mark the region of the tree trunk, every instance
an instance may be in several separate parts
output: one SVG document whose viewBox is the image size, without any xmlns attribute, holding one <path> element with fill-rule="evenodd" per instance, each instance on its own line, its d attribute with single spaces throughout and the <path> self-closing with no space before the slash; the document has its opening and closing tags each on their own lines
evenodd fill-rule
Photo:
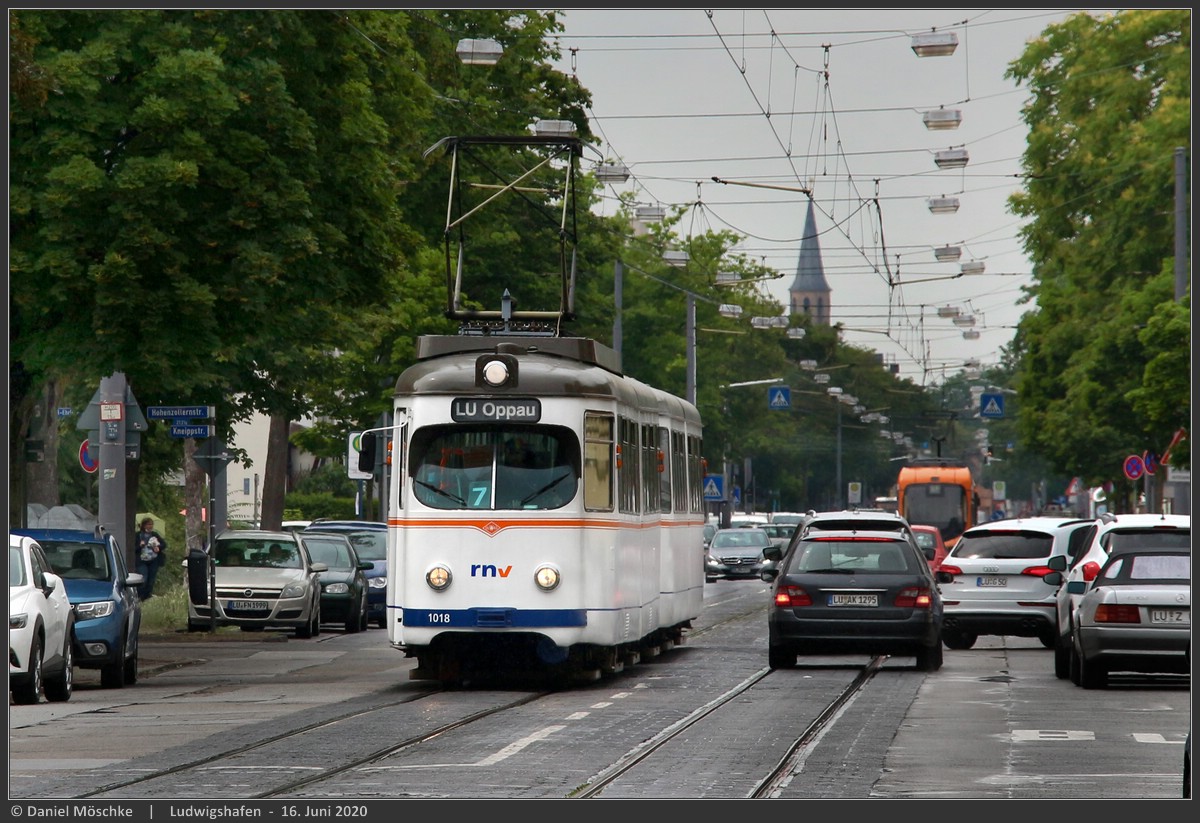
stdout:
<svg viewBox="0 0 1200 823">
<path fill-rule="evenodd" d="M 289 438 L 290 421 L 286 416 L 272 415 L 270 421 L 266 462 L 263 475 L 262 503 L 260 513 L 260 527 L 264 529 L 279 530 L 282 526 L 284 503 L 288 480 L 288 467 L 290 447 Z"/>
</svg>

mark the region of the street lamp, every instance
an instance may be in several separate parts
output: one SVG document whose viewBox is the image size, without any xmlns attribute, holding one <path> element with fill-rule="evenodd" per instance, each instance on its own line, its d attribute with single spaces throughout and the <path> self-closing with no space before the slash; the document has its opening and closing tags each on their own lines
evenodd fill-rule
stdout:
<svg viewBox="0 0 1200 823">
<path fill-rule="evenodd" d="M 836 424 L 835 485 L 834 509 L 843 509 L 842 497 L 842 403 L 836 401 Z M 829 386 L 825 391 L 837 401 L 840 401 L 844 393 L 842 388 L 837 386 Z"/>
<path fill-rule="evenodd" d="M 955 52 L 958 42 L 957 35 L 952 32 L 939 32 L 934 29 L 929 32 L 913 35 L 911 39 L 911 48 L 918 57 L 949 56 Z"/>
<path fill-rule="evenodd" d="M 936 165 L 941 169 L 965 167 L 969 161 L 969 155 L 966 149 L 961 148 L 955 149 L 949 149 L 936 151 L 934 160 Z"/>
<path fill-rule="evenodd" d="M 947 245 L 934 250 L 937 261 L 942 262 L 949 262 L 957 260 L 961 257 L 962 251 L 961 247 Z"/>
<path fill-rule="evenodd" d="M 478 39 L 468 38 L 463 38 L 456 44 L 456 54 L 464 64 L 473 65 L 495 65 L 503 54 L 503 48 L 496 40 L 489 38 Z"/>
<path fill-rule="evenodd" d="M 959 199 L 956 197 L 951 197 L 942 196 L 927 199 L 927 205 L 930 212 L 934 214 L 948 214 L 957 212 L 959 208 Z"/>
<path fill-rule="evenodd" d="M 947 109 L 941 108 L 924 112 L 923 121 L 928 130 L 945 130 L 958 128 L 962 120 L 962 112 L 958 109 Z"/>
</svg>

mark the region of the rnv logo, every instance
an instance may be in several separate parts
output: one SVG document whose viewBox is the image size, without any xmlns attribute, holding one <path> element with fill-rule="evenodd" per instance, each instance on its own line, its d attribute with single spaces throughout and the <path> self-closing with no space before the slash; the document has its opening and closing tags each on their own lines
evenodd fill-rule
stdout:
<svg viewBox="0 0 1200 823">
<path fill-rule="evenodd" d="M 472 564 L 471 569 L 471 577 L 494 577 L 507 578 L 511 572 L 512 566 L 511 565 L 501 568 L 491 564 Z"/>
</svg>

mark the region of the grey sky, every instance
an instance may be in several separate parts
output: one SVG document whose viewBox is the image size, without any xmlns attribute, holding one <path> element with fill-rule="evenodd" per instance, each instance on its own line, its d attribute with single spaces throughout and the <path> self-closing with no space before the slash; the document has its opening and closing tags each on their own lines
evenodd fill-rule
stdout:
<svg viewBox="0 0 1200 823">
<path fill-rule="evenodd" d="M 797 261 L 807 201 L 805 194 L 764 187 L 812 187 L 827 280 L 832 288 L 832 319 L 845 325 L 844 341 L 879 351 L 917 382 L 936 383 L 970 359 L 995 364 L 1026 306 L 1018 305 L 1031 268 L 1017 238 L 1018 221 L 1005 207 L 1007 196 L 1018 188 L 1026 131 L 1018 112 L 1029 95 L 1003 76 L 1007 66 L 1047 26 L 1079 9 L 913 10 L 568 9 L 563 13 L 562 70 L 574 73 L 593 96 L 592 127 L 607 157 L 626 163 L 634 176 L 615 192 L 634 192 L 643 204 L 691 205 L 681 224 L 680 234 L 729 229 L 747 237 L 737 250 L 785 275 L 766 287 L 784 305 Z M 934 30 L 956 33 L 959 45 L 952 56 L 917 58 L 911 47 L 911 35 Z M 962 124 L 955 130 L 927 130 L 921 114 L 942 106 L 962 110 Z M 975 318 L 978 340 L 963 339 L 965 327 L 937 314 L 942 306 L 956 306 Z M 964 169 L 938 169 L 935 151 L 966 148 L 970 161 Z M 930 214 L 927 200 L 939 196 L 957 197 L 961 206 L 955 214 Z M 937 262 L 935 247 L 961 245 L 962 257 L 957 262 Z M 973 259 L 984 262 L 984 274 L 950 278 Z M 714 183 L 713 176 L 740 184 Z"/>
</svg>

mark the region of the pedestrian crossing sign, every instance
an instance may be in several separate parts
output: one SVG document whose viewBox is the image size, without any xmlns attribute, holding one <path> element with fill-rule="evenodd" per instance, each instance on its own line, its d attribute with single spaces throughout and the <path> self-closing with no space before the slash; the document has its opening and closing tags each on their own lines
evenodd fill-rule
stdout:
<svg viewBox="0 0 1200 823">
<path fill-rule="evenodd" d="M 790 387 L 770 387 L 768 395 L 768 404 L 770 409 L 786 410 L 790 409 Z"/>
<path fill-rule="evenodd" d="M 717 474 L 709 474 L 705 476 L 703 484 L 703 496 L 705 501 L 724 501 L 724 496 L 723 484 L 724 476 Z"/>
<path fill-rule="evenodd" d="M 981 405 L 980 416 L 984 418 L 1004 418 L 1004 399 L 1002 394 L 993 394 L 985 393 L 981 395 Z"/>
</svg>

